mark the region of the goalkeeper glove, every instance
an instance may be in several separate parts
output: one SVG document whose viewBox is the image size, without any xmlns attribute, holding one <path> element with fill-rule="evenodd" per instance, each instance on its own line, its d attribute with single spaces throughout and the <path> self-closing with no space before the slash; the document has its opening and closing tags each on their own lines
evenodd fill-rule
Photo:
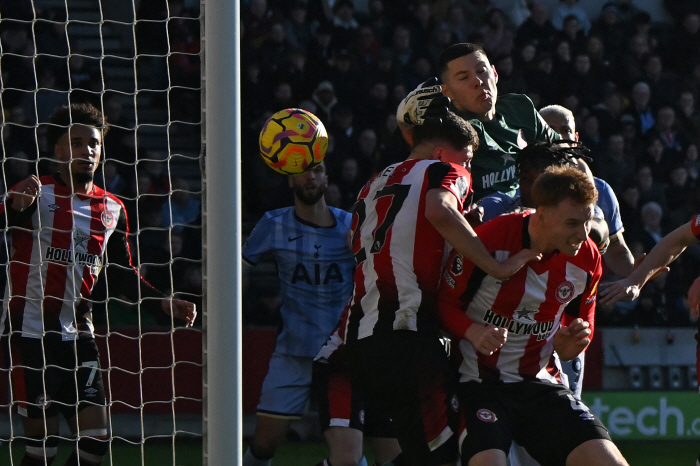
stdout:
<svg viewBox="0 0 700 466">
<path fill-rule="evenodd" d="M 432 77 L 420 85 L 406 96 L 401 102 L 398 107 L 396 116 L 399 123 L 404 123 L 411 126 L 421 125 L 428 121 L 432 121 L 438 123 L 442 123 L 441 118 L 447 114 L 450 99 L 446 96 L 442 94 L 441 86 L 437 83 L 437 78 Z"/>
</svg>

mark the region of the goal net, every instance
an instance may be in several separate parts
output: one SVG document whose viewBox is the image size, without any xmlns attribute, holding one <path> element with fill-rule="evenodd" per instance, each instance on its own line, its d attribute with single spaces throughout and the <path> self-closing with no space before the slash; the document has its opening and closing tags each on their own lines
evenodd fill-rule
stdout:
<svg viewBox="0 0 700 466">
<path fill-rule="evenodd" d="M 60 169 L 47 137 L 48 119 L 55 109 L 71 103 L 91 103 L 106 116 L 110 127 L 103 140 L 102 162 L 95 173 L 95 184 L 117 196 L 124 204 L 128 217 L 128 238 L 133 264 L 147 281 L 167 296 L 194 302 L 201 313 L 192 329 L 161 311 L 158 301 L 136 293 L 137 299 L 130 299 L 129 286 L 110 276 L 110 257 L 104 257 L 105 266 L 91 293 L 95 341 L 99 350 L 108 418 L 107 453 L 102 464 L 202 464 L 202 218 L 200 0 L 4 0 L 0 2 L 0 54 L 2 125 L 2 198 L 6 206 L 11 188 L 31 175 L 52 176 Z M 27 443 L 18 401 L 21 397 L 16 378 L 25 367 L 22 360 L 4 348 L 0 376 L 0 464 L 20 465 Z M 53 464 L 63 464 L 79 440 L 66 423 L 65 413 L 77 410 L 59 399 L 28 399 L 26 404 L 47 412 L 51 403 L 59 405 L 58 453 Z M 8 225 L 4 208 L 6 228 L 0 253 L 4 267 L 0 267 L 0 287 L 8 289 L 2 308 L 6 310 L 9 298 L 43 301 L 43 297 L 23 296 L 8 280 L 14 263 L 25 264 L 13 254 L 16 226 Z M 29 258 L 30 268 L 51 260 L 65 268 L 77 253 L 81 235 L 73 233 L 73 243 L 66 246 L 67 256 L 56 259 Z M 19 332 L 3 310 L 2 328 L 5 340 Z M 31 226 L 36 237 L 42 237 L 40 230 L 56 227 L 42 221 Z M 42 370 L 40 380 L 48 387 L 47 371 Z M 44 438 L 39 450 L 50 448 Z M 90 285 L 77 283 L 76 289 Z"/>
</svg>

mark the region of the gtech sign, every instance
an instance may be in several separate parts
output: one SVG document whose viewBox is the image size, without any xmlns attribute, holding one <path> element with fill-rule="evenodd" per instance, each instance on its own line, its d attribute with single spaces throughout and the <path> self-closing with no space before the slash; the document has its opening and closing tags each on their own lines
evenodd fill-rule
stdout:
<svg viewBox="0 0 700 466">
<path fill-rule="evenodd" d="M 583 392 L 583 401 L 608 429 L 612 438 L 630 440 L 653 439 L 684 440 L 700 438 L 700 399 L 697 392 Z"/>
</svg>

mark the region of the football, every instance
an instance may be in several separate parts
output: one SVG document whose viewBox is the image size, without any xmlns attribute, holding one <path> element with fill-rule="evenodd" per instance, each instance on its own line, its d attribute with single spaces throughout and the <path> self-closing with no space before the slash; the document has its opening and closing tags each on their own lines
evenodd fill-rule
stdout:
<svg viewBox="0 0 700 466">
<path fill-rule="evenodd" d="M 324 159 L 328 145 L 328 135 L 323 123 L 313 114 L 305 110 L 297 108 L 290 108 L 279 111 L 271 116 L 265 123 L 260 133 L 259 140 L 260 154 L 267 165 L 279 173 L 290 175 L 300 174 L 320 164 Z"/>
</svg>

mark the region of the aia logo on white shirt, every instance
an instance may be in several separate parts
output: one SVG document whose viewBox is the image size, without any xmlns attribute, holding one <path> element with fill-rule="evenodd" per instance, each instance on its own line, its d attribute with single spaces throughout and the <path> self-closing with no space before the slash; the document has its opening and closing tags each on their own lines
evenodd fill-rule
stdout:
<svg viewBox="0 0 700 466">
<path fill-rule="evenodd" d="M 574 285 L 570 281 L 566 281 L 560 284 L 559 284 L 555 292 L 556 299 L 561 303 L 564 304 L 568 303 L 573 298 L 574 290 Z"/>
</svg>

